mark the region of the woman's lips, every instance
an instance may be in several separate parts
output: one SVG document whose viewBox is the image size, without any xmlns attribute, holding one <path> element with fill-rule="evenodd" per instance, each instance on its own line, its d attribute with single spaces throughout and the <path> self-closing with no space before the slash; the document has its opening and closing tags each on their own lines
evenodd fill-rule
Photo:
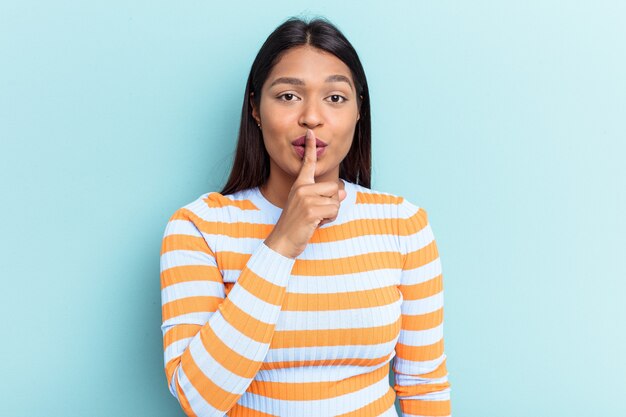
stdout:
<svg viewBox="0 0 626 417">
<path fill-rule="evenodd" d="M 292 145 L 299 146 L 304 146 L 306 140 L 305 136 L 301 136 L 292 141 Z M 327 143 L 322 140 L 321 139 L 316 137 L 316 146 L 318 147 L 327 146 Z"/>
<path fill-rule="evenodd" d="M 304 146 L 299 146 L 293 145 L 293 147 L 301 159 L 303 158 L 305 153 L 305 149 Z M 326 146 L 322 146 L 320 147 L 316 147 L 316 151 L 317 157 L 318 158 L 323 154 L 326 148 Z"/>
</svg>

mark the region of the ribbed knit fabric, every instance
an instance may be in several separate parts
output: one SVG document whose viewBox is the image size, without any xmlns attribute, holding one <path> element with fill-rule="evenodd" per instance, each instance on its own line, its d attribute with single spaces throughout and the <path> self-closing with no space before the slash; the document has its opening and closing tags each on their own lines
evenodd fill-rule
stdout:
<svg viewBox="0 0 626 417">
<path fill-rule="evenodd" d="M 302 417 L 341 416 L 398 416 L 393 403 L 398 395 L 403 416 L 450 416 L 450 391 L 443 338 L 443 280 L 437 247 L 424 209 L 397 195 L 371 190 L 344 180 L 347 197 L 341 204 L 337 220 L 318 227 L 303 252 L 294 260 L 273 250 L 263 243 L 283 211 L 265 199 L 257 187 L 228 195 L 210 192 L 174 212 L 164 231 L 161 254 L 161 288 L 165 371 L 169 388 L 187 415 L 251 417 L 286 416 Z M 395 373 L 395 386 L 389 386 L 389 364 Z"/>
</svg>

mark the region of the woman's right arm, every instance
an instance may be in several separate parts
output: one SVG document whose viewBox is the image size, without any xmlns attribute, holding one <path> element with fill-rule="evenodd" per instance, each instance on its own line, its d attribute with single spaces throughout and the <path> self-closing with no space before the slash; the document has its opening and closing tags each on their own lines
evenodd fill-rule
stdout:
<svg viewBox="0 0 626 417">
<path fill-rule="evenodd" d="M 185 413 L 190 416 L 223 416 L 234 405 L 245 391 L 260 368 L 269 346 L 284 298 L 288 281 L 295 259 L 283 255 L 261 242 L 248 259 L 231 291 L 225 296 L 224 283 L 213 252 L 200 231 L 207 223 L 187 208 L 181 208 L 170 218 L 163 236 L 160 267 L 165 371 L 170 391 L 176 397 Z"/>
<path fill-rule="evenodd" d="M 345 190 L 339 190 L 336 181 L 315 183 L 316 149 L 314 133 L 308 128 L 305 143 L 305 153 L 299 174 L 291 188 L 286 205 L 271 233 L 252 253 L 231 290 L 226 297 L 222 277 L 218 269 L 215 255 L 202 235 L 201 230 L 211 224 L 183 206 L 170 218 L 164 234 L 161 255 L 161 281 L 165 370 L 170 390 L 188 416 L 222 416 L 233 407 L 248 387 L 260 368 L 267 353 L 286 292 L 287 285 L 295 259 L 304 250 L 317 227 L 336 218 L 341 202 L 346 196 Z M 226 256 L 238 257 L 235 252 Z"/>
</svg>

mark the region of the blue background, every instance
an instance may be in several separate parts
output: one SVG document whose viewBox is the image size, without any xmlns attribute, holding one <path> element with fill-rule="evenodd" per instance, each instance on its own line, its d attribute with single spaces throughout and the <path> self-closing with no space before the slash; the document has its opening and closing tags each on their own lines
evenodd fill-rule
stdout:
<svg viewBox="0 0 626 417">
<path fill-rule="evenodd" d="M 0 8 L 0 200 L 2 319 L 0 414 L 4 416 L 183 416 L 179 406 L 167 390 L 163 369 L 160 324 L 159 250 L 166 221 L 175 209 L 224 183 L 233 155 L 245 83 L 253 58 L 269 33 L 287 17 L 325 15 L 343 31 L 358 50 L 368 77 L 373 113 L 373 188 L 401 195 L 427 210 L 439 247 L 445 279 L 445 340 L 455 416 L 625 416 L 626 406 L 620 397 L 626 390 L 625 216 L 626 62 L 626 6 L 619 1 L 556 2 L 353 1 L 189 2 L 111 1 L 101 2 L 2 2 Z"/>
</svg>

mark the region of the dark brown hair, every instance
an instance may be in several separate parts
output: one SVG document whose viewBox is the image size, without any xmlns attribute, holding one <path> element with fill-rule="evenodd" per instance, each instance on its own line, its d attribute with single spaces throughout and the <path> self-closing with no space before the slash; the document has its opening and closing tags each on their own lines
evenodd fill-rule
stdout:
<svg viewBox="0 0 626 417">
<path fill-rule="evenodd" d="M 255 105 L 259 108 L 262 88 L 271 70 L 285 51 L 296 46 L 309 45 L 334 55 L 350 68 L 357 92 L 357 102 L 360 109 L 360 116 L 357 122 L 351 148 L 340 165 L 339 178 L 371 189 L 371 124 L 369 94 L 365 73 L 356 51 L 340 30 L 325 18 L 319 16 L 308 22 L 296 17 L 291 17 L 275 29 L 266 40 L 260 49 L 252 65 L 245 90 L 237 145 L 233 166 L 226 184 L 220 192 L 223 195 L 262 185 L 269 179 L 270 159 L 264 144 L 260 129 L 251 114 L 252 108 L 250 97 L 252 92 Z"/>
</svg>

